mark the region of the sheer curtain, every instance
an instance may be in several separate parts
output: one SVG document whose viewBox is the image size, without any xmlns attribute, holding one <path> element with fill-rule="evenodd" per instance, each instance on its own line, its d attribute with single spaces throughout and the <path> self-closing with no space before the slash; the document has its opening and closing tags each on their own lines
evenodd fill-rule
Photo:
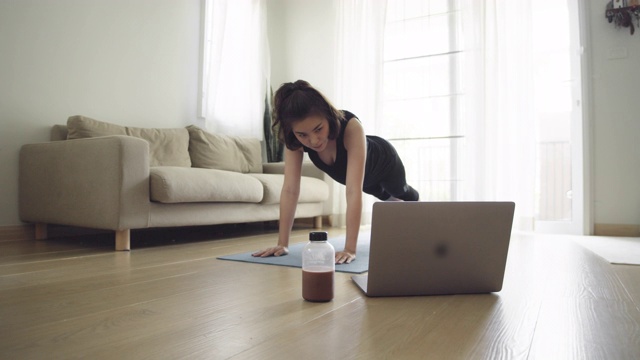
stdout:
<svg viewBox="0 0 640 360">
<path fill-rule="evenodd" d="M 464 190 L 465 198 L 472 200 L 507 200 L 516 202 L 515 229 L 532 230 L 535 210 L 536 147 L 537 129 L 534 111 L 533 67 L 530 0 L 488 0 L 484 1 L 462 0 L 461 6 L 465 15 L 463 22 L 463 40 L 465 44 L 465 69 L 468 86 L 465 90 L 466 106 L 467 145 L 463 168 L 466 180 Z"/>
<path fill-rule="evenodd" d="M 266 26 L 266 0 L 205 0 L 205 29 L 203 78 L 202 115 L 205 119 L 206 128 L 211 131 L 230 135 L 263 138 L 263 121 L 264 105 L 269 73 L 269 53 Z"/>
<path fill-rule="evenodd" d="M 339 60 L 336 67 L 337 74 L 336 85 L 337 104 L 342 104 L 358 116 L 368 130 L 374 131 L 378 119 L 382 114 L 382 68 L 384 29 L 386 6 L 386 1 L 350 0 L 342 0 L 338 2 L 339 11 L 337 45 L 337 56 Z"/>
<path fill-rule="evenodd" d="M 382 67 L 383 47 L 386 1 L 354 0 L 341 0 L 337 2 L 338 12 L 338 28 L 337 33 L 336 93 L 335 106 L 353 112 L 362 122 L 367 134 L 376 133 L 377 125 L 382 116 Z M 343 186 L 335 186 L 333 193 L 333 223 L 338 226 L 344 225 L 344 219 L 346 211 L 346 202 Z M 363 211 L 363 223 L 367 223 L 371 209 L 372 197 L 366 196 Z"/>
<path fill-rule="evenodd" d="M 451 178 L 451 200 L 504 201 L 516 201 L 516 214 L 515 229 L 529 229 L 533 226 L 535 193 L 536 149 L 536 128 L 532 110 L 534 101 L 532 88 L 530 0 L 464 0 L 434 3 L 426 0 L 405 0 L 406 7 L 449 6 L 448 12 L 461 12 L 461 23 L 451 27 L 456 32 L 454 41 L 462 43 L 461 51 L 455 50 L 456 65 L 444 71 L 459 71 L 459 87 L 451 103 L 459 119 L 455 131 L 456 143 L 462 144 L 450 158 Z M 367 133 L 388 137 L 403 137 L 398 128 L 406 128 L 406 138 L 411 138 L 425 120 L 416 116 L 403 116 L 392 121 L 401 123 L 389 125 L 390 119 L 383 119 L 381 105 L 385 99 L 382 90 L 383 49 L 394 44 L 384 44 L 385 11 L 393 4 L 382 1 L 346 0 L 339 2 L 338 15 L 337 105 L 353 111 L 362 119 Z M 429 154 L 418 158 L 413 150 L 403 154 L 399 148 L 408 173 L 425 173 L 420 169 L 429 169 Z M 421 200 L 442 200 L 430 198 L 430 191 L 419 188 L 424 179 L 408 179 L 413 186 L 416 182 L 421 193 Z M 345 200 L 343 194 L 337 194 L 334 203 Z M 370 211 L 372 207 L 365 205 L 364 212 Z M 414 120 L 415 126 L 405 123 Z"/>
</svg>

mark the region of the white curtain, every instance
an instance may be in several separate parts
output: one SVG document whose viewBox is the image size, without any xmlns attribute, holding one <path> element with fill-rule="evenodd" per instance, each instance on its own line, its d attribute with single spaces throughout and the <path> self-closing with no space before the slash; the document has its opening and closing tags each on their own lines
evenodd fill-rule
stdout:
<svg viewBox="0 0 640 360">
<path fill-rule="evenodd" d="M 354 0 L 342 0 L 338 2 L 339 12 L 338 17 L 337 56 L 339 60 L 336 66 L 336 88 L 337 103 L 347 107 L 346 109 L 356 114 L 370 132 L 375 132 L 376 122 L 382 114 L 382 83 L 384 40 L 384 30 L 386 6 L 386 1 Z"/>
<path fill-rule="evenodd" d="M 464 149 L 459 167 L 464 184 L 456 200 L 497 201 L 516 201 L 516 218 L 514 229 L 529 229 L 533 226 L 535 189 L 536 153 L 536 125 L 532 110 L 534 101 L 532 84 L 530 0 L 459 0 L 463 18 L 461 39 L 464 43 L 462 73 L 465 85 L 464 98 L 458 110 L 463 115 Z M 384 136 L 377 132 L 382 114 L 382 57 L 386 1 L 345 0 L 338 2 L 338 12 L 337 105 L 352 111 L 362 119 L 366 132 Z M 334 213 L 344 213 L 344 195 L 338 191 L 334 199 Z M 371 206 L 364 206 L 364 212 L 370 211 Z"/>
<path fill-rule="evenodd" d="M 354 0 L 341 0 L 337 4 L 338 8 L 337 33 L 336 94 L 335 105 L 342 109 L 348 110 L 356 114 L 362 122 L 367 134 L 375 134 L 377 125 L 382 115 L 382 80 L 383 48 L 386 1 Z M 333 223 L 338 226 L 344 225 L 346 206 L 344 187 L 336 186 L 333 192 Z M 366 196 L 363 211 L 363 223 L 368 223 L 372 197 Z"/>
<path fill-rule="evenodd" d="M 263 122 L 264 104 L 269 74 L 269 53 L 266 26 L 266 0 L 207 0 L 205 8 L 205 51 L 203 71 L 203 114 L 207 130 L 228 135 L 263 138 Z"/>
<path fill-rule="evenodd" d="M 465 92 L 466 104 L 467 148 L 463 170 L 466 179 L 464 193 L 467 200 L 507 200 L 516 202 L 515 229 L 529 230 L 533 229 L 536 174 L 536 119 L 534 115 L 533 60 L 531 25 L 531 0 L 463 0 L 461 6 L 464 12 L 463 27 L 465 46 L 465 66 L 468 88 Z"/>
</svg>

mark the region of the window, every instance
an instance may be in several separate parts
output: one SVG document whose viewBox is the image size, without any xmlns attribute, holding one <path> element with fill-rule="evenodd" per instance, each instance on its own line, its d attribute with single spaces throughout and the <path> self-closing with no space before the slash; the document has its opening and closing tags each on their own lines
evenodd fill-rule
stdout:
<svg viewBox="0 0 640 360">
<path fill-rule="evenodd" d="M 579 4 L 576 0 L 559 1 L 555 0 L 394 0 L 387 2 L 383 70 L 384 97 L 383 118 L 375 128 L 378 133 L 392 142 L 404 160 L 408 182 L 420 192 L 421 200 L 434 201 L 469 200 L 503 200 L 516 202 L 516 229 L 572 229 L 563 232 L 582 233 L 584 214 L 580 209 L 583 203 L 582 140 L 581 64 L 578 14 Z M 559 227 L 549 222 L 566 224 Z"/>
<path fill-rule="evenodd" d="M 407 181 L 419 190 L 422 200 L 455 200 L 459 191 L 460 179 L 458 164 L 464 142 L 464 128 L 462 112 L 464 108 L 464 88 L 461 61 L 464 54 L 460 38 L 461 12 L 458 1 L 400 0 L 388 1 L 387 8 L 384 49 L 384 121 L 377 130 L 385 137 L 390 140 L 401 154 L 407 171 Z"/>
</svg>

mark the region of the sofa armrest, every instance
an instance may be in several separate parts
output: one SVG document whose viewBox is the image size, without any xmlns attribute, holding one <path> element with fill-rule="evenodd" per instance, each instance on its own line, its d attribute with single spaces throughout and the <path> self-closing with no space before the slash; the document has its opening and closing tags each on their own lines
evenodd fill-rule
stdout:
<svg viewBox="0 0 640 360">
<path fill-rule="evenodd" d="M 19 213 L 22 221 L 65 225 L 112 230 L 121 230 L 147 227 L 149 222 L 149 145 L 145 140 L 126 136 L 108 136 L 93 138 L 24 145 L 20 150 L 19 161 Z"/>
<path fill-rule="evenodd" d="M 321 170 L 316 167 L 312 162 L 304 161 L 302 165 L 302 175 L 304 176 L 316 178 L 321 180 L 325 180 L 325 173 Z M 284 162 L 279 162 L 275 163 L 263 163 L 263 172 L 269 174 L 284 174 Z"/>
</svg>

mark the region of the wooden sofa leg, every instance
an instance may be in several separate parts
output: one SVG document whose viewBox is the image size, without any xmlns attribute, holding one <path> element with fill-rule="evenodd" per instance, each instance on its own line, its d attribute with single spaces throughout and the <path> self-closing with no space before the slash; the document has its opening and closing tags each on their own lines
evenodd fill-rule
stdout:
<svg viewBox="0 0 640 360">
<path fill-rule="evenodd" d="M 35 239 L 38 240 L 43 240 L 47 239 L 48 235 L 47 228 L 47 224 L 45 223 L 36 223 L 35 226 Z"/>
<path fill-rule="evenodd" d="M 314 217 L 314 228 L 318 229 L 322 228 L 322 216 L 318 216 Z"/>
<path fill-rule="evenodd" d="M 115 250 L 118 251 L 130 251 L 130 231 L 131 230 L 128 229 L 124 230 L 116 230 L 115 233 L 115 243 L 116 241 Z"/>
</svg>

